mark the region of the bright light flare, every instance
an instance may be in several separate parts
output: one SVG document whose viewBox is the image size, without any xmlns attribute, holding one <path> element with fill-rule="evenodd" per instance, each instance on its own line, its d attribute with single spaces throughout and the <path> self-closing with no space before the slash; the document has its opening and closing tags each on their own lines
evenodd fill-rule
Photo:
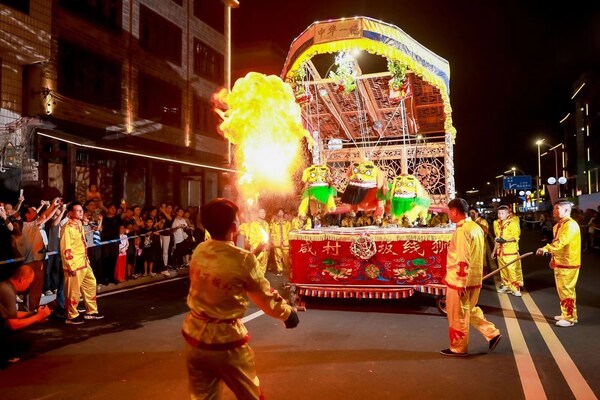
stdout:
<svg viewBox="0 0 600 400">
<path fill-rule="evenodd" d="M 294 186 L 291 178 L 292 172 L 300 166 L 299 148 L 303 136 L 312 144 L 313 140 L 307 130 L 303 127 L 300 106 L 296 103 L 292 88 L 276 76 L 251 72 L 236 82 L 231 92 L 222 91 L 214 96 L 217 112 L 223 119 L 218 129 L 235 145 L 234 156 L 236 165 L 245 172 L 238 182 L 239 193 L 246 199 L 253 198 L 259 193 L 292 193 Z"/>
</svg>

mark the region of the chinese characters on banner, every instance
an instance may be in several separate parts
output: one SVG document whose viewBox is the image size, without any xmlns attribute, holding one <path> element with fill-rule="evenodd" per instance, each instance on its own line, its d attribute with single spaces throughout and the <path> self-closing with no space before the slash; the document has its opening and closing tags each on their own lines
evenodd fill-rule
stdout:
<svg viewBox="0 0 600 400">
<path fill-rule="evenodd" d="M 360 38 L 362 34 L 361 20 L 351 19 L 327 23 L 321 23 L 315 27 L 314 37 L 314 41 L 316 44 L 321 43 L 352 38 Z"/>
<path fill-rule="evenodd" d="M 383 240 L 375 239 L 376 253 L 366 260 L 358 254 L 353 253 L 352 242 L 347 237 L 336 240 L 316 235 L 314 240 L 294 240 L 290 239 L 291 282 L 298 284 L 391 285 L 415 285 L 440 284 L 445 274 L 446 257 L 450 234 L 441 234 L 437 235 L 424 235 L 424 240 L 411 238 L 403 241 L 400 234 L 400 240 Z"/>
</svg>

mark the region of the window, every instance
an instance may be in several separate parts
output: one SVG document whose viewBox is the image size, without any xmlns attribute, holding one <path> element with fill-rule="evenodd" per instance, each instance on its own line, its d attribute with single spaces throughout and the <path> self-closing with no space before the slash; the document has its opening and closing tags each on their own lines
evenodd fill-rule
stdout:
<svg viewBox="0 0 600 400">
<path fill-rule="evenodd" d="M 60 0 L 60 4 L 62 8 L 71 12 L 91 22 L 109 29 L 115 32 L 119 33 L 121 29 L 122 5 L 122 0 Z"/>
<path fill-rule="evenodd" d="M 225 4 L 220 0 L 194 0 L 194 16 L 201 20 L 219 32 L 224 33 Z"/>
<path fill-rule="evenodd" d="M 138 81 L 138 96 L 139 108 L 138 113 L 139 117 L 151 120 L 167 125 L 179 128 L 182 126 L 181 110 L 182 102 L 182 94 L 181 89 L 160 79 L 151 76 L 144 73 L 140 73 Z"/>
<path fill-rule="evenodd" d="M 29 0 L 0 0 L 0 4 L 3 4 L 7 6 L 22 12 L 26 14 L 29 14 L 30 2 Z"/>
<path fill-rule="evenodd" d="M 199 76 L 219 85 L 224 84 L 224 56 L 196 38 L 194 38 L 194 73 Z"/>
<path fill-rule="evenodd" d="M 61 94 L 78 100 L 112 109 L 121 110 L 121 64 L 69 42 L 59 40 L 58 47 L 58 90 Z"/>
<path fill-rule="evenodd" d="M 217 131 L 217 126 L 221 121 L 215 112 L 211 103 L 204 99 L 194 94 L 193 102 L 192 119 L 192 126 L 194 131 L 207 136 L 220 137 Z"/>
<path fill-rule="evenodd" d="M 179 27 L 143 5 L 140 5 L 140 46 L 158 57 L 162 58 L 175 64 L 181 67 L 182 59 L 182 31 Z"/>
</svg>

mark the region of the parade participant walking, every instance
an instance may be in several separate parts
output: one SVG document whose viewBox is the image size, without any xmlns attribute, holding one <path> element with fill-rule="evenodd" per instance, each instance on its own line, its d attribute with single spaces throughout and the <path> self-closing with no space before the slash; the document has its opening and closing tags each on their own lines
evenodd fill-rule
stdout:
<svg viewBox="0 0 600 400">
<path fill-rule="evenodd" d="M 271 235 L 271 239 L 274 249 L 274 258 L 277 276 L 282 276 L 284 269 L 287 273 L 289 265 L 289 233 L 291 229 L 291 223 L 284 218 L 284 209 L 279 209 L 276 216 L 272 220 L 270 228 Z"/>
<path fill-rule="evenodd" d="M 484 245 L 483 230 L 467 216 L 468 204 L 464 199 L 457 198 L 450 201 L 448 205 L 448 213 L 452 222 L 456 224 L 456 229 L 451 239 L 448 250 L 446 272 L 444 281 L 447 286 L 446 299 L 446 305 L 449 328 L 450 347 L 441 351 L 442 356 L 468 356 L 469 325 L 473 325 L 485 338 L 488 342 L 490 351 L 496 347 L 502 337 L 499 330 L 491 322 L 487 321 L 482 311 L 477 305 L 482 283 L 482 269 Z"/>
<path fill-rule="evenodd" d="M 560 302 L 561 315 L 554 317 L 557 326 L 562 327 L 571 327 L 578 322 L 578 318 L 576 304 L 576 288 L 581 262 L 581 238 L 579 224 L 571 218 L 571 203 L 567 201 L 559 201 L 554 205 L 553 216 L 560 221 L 553 228 L 554 237 L 552 242 L 536 250 L 536 255 L 544 255 L 549 253 L 551 257 L 550 267 L 554 270 L 555 281 Z"/>
<path fill-rule="evenodd" d="M 265 279 L 255 256 L 248 251 L 235 246 L 233 240 L 237 232 L 237 206 L 229 200 L 220 198 L 211 201 L 202 207 L 202 225 L 210 232 L 212 239 L 199 244 L 193 254 L 190 269 L 190 286 L 187 303 L 191 311 L 184 320 L 182 332 L 186 342 L 186 358 L 192 399 L 219 399 L 220 386 L 223 382 L 230 388 L 238 399 L 261 399 L 262 395 L 256 371 L 253 352 L 248 343 L 249 337 L 248 332 L 241 319 L 246 313 L 250 299 L 268 315 L 285 322 L 286 328 L 295 328 L 299 322 L 296 311 L 275 291 Z"/>
<path fill-rule="evenodd" d="M 89 261 L 82 222 L 83 216 L 83 208 L 80 202 L 74 202 L 69 204 L 67 208 L 69 220 L 62 228 L 60 242 L 61 255 L 64 269 L 66 308 L 66 324 L 81 324 L 86 319 L 101 319 L 105 317 L 98 313 L 96 299 L 96 280 Z M 81 297 L 83 298 L 86 310 L 85 317 L 79 314 L 77 307 Z"/>
<path fill-rule="evenodd" d="M 520 228 L 517 221 L 513 218 L 509 218 L 509 211 L 508 207 L 503 205 L 498 208 L 498 219 L 494 221 L 495 245 L 492 257 L 498 259 L 498 267 L 501 268 L 519 257 L 519 248 L 518 244 L 520 236 Z M 517 262 L 501 270 L 501 285 L 497 292 L 504 293 L 509 292 L 518 297 L 521 297 L 520 286 L 516 270 L 516 266 Z"/>
<path fill-rule="evenodd" d="M 266 215 L 265 209 L 260 208 L 257 213 L 257 218 L 250 222 L 247 229 L 247 238 L 250 246 L 250 250 L 256 255 L 263 277 L 265 274 L 269 257 L 269 250 L 268 243 L 270 235 L 269 229 L 269 225 L 265 219 Z M 265 246 L 261 246 L 263 250 L 259 252 L 256 251 L 257 247 L 263 244 L 268 244 Z"/>
</svg>

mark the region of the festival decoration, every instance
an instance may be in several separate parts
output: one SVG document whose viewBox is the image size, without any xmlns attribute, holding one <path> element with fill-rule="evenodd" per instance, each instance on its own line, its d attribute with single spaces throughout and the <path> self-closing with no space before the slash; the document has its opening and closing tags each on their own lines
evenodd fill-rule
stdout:
<svg viewBox="0 0 600 400">
<path fill-rule="evenodd" d="M 372 161 L 363 161 L 359 162 L 354 162 L 348 172 L 349 176 L 348 184 L 341 198 L 342 202 L 350 205 L 351 210 L 355 212 L 360 211 L 374 211 L 374 217 L 379 217 L 383 215 L 384 207 L 384 203 L 381 199 L 383 195 L 382 193 L 387 191 L 387 187 L 385 184 L 385 173 L 378 169 Z"/>
<path fill-rule="evenodd" d="M 350 53 L 351 52 L 344 51 L 336 54 L 335 60 L 336 70 L 330 72 L 329 77 L 334 81 L 337 86 L 337 91 L 339 92 L 350 93 L 355 90 L 356 86 L 355 80 L 356 76 L 354 69 L 354 59 Z"/>
<path fill-rule="evenodd" d="M 390 91 L 390 101 L 395 102 L 399 102 L 403 98 L 408 97 L 409 91 L 408 80 L 406 76 L 407 66 L 399 61 L 394 59 L 388 58 L 387 63 L 387 67 L 392 76 L 388 83 Z"/>
<path fill-rule="evenodd" d="M 336 189 L 330 185 L 330 169 L 326 166 L 312 165 L 305 169 L 302 176 L 302 180 L 306 185 L 302 195 L 302 199 L 298 209 L 298 215 L 302 216 L 306 216 L 309 208 L 310 202 L 313 201 L 324 205 L 325 214 L 336 210 L 335 199 L 337 193 Z"/>
<path fill-rule="evenodd" d="M 391 212 L 395 219 L 401 219 L 405 216 L 409 223 L 413 226 L 416 222 L 424 226 L 427 224 L 428 209 L 431 201 L 427 192 L 423 187 L 419 180 L 413 175 L 400 175 L 395 177 L 391 185 L 391 189 L 389 194 L 391 206 Z"/>
<path fill-rule="evenodd" d="M 361 259 L 366 260 L 370 259 L 372 256 L 376 254 L 377 250 L 375 242 L 368 234 L 365 234 L 360 236 L 356 237 L 350 246 L 350 250 L 353 255 Z"/>
<path fill-rule="evenodd" d="M 441 284 L 445 274 L 447 250 L 453 230 L 449 228 L 429 228 L 428 233 L 415 227 L 409 231 L 401 230 L 384 233 L 361 232 L 359 237 L 345 233 L 334 233 L 318 230 L 290 232 L 290 252 L 293 283 L 328 284 L 339 284 L 341 280 L 346 285 L 355 285 L 416 284 L 420 285 Z"/>
</svg>

